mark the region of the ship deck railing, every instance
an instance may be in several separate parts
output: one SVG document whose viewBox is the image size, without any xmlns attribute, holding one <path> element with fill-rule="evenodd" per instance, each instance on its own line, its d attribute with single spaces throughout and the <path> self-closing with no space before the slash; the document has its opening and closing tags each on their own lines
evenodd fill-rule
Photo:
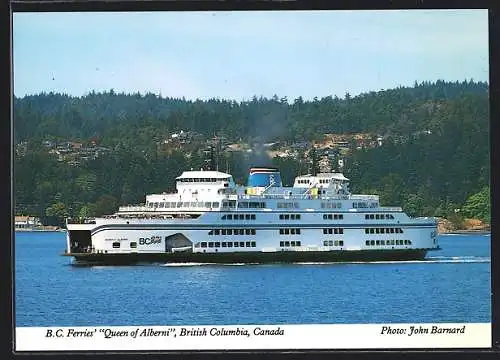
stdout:
<svg viewBox="0 0 500 360">
<path fill-rule="evenodd" d="M 94 218 L 69 218 L 66 220 L 67 224 L 96 224 L 96 222 Z"/>
</svg>

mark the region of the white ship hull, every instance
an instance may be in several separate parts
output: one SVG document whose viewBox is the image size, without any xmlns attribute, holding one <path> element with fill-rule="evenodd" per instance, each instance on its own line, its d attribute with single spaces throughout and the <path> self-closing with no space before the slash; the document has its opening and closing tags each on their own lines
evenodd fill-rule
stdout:
<svg viewBox="0 0 500 360">
<path fill-rule="evenodd" d="M 77 262 L 106 264 L 148 262 L 282 262 L 305 261 L 366 261 L 422 259 L 429 250 L 439 249 L 437 242 L 437 223 L 435 218 L 411 218 L 399 208 L 380 206 L 376 195 L 351 195 L 348 191 L 346 178 L 341 174 L 321 174 L 316 177 L 309 176 L 297 177 L 294 187 L 282 187 L 279 172 L 269 169 L 251 169 L 249 184 L 255 186 L 244 189 L 236 186 L 229 174 L 211 171 L 185 172 L 178 179 L 177 192 L 172 194 L 155 194 L 146 196 L 146 206 L 126 206 L 110 217 L 81 221 L 67 221 L 67 247 L 65 255 L 74 257 Z M 269 174 L 270 184 L 265 182 Z"/>
</svg>

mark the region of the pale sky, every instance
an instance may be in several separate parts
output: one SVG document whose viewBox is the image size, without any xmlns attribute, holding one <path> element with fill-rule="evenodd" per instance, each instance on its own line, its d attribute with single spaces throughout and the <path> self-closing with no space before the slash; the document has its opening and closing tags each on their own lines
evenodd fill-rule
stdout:
<svg viewBox="0 0 500 360">
<path fill-rule="evenodd" d="M 357 11 L 266 11 L 198 12 L 14 13 L 13 20 L 14 95 L 19 96 L 51 91 L 80 96 L 93 90 L 97 92 L 113 89 L 117 92 L 152 92 L 163 96 L 206 99 L 215 97 L 238 100 L 249 99 L 253 96 L 287 96 L 290 101 L 300 96 L 307 100 L 316 97 L 354 95 L 365 92 L 411 85 L 416 81 L 463 80 L 489 81 L 488 34 L 488 10 L 430 10 Z"/>
</svg>

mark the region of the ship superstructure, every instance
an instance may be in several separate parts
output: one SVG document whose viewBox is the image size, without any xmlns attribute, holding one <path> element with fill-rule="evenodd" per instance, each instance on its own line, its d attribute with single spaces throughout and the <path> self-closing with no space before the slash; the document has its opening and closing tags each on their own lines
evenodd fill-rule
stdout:
<svg viewBox="0 0 500 360">
<path fill-rule="evenodd" d="M 378 195 L 356 195 L 349 192 L 349 180 L 341 173 L 322 173 L 297 176 L 292 186 L 283 186 L 280 173 L 276 168 L 250 168 L 247 186 L 237 186 L 231 174 L 218 171 L 184 171 L 176 180 L 176 192 L 146 195 L 145 204 L 120 207 L 116 214 L 92 219 L 67 219 L 67 247 L 65 255 L 74 257 L 76 262 L 106 264 L 148 262 L 253 262 L 334 261 L 370 261 L 423 259 L 429 250 L 439 249 L 437 242 L 437 223 L 435 218 L 411 218 L 399 207 L 380 206 Z"/>
</svg>

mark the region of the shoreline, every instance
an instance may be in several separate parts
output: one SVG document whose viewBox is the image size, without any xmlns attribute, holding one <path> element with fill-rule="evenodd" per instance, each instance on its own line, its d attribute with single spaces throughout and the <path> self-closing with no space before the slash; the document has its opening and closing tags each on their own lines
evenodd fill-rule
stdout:
<svg viewBox="0 0 500 360">
<path fill-rule="evenodd" d="M 65 232 L 68 230 L 64 229 L 15 229 L 15 232 Z"/>
<path fill-rule="evenodd" d="M 447 231 L 439 232 L 438 235 L 486 235 L 491 234 L 491 231 L 489 230 L 455 230 L 451 231 Z"/>
</svg>

